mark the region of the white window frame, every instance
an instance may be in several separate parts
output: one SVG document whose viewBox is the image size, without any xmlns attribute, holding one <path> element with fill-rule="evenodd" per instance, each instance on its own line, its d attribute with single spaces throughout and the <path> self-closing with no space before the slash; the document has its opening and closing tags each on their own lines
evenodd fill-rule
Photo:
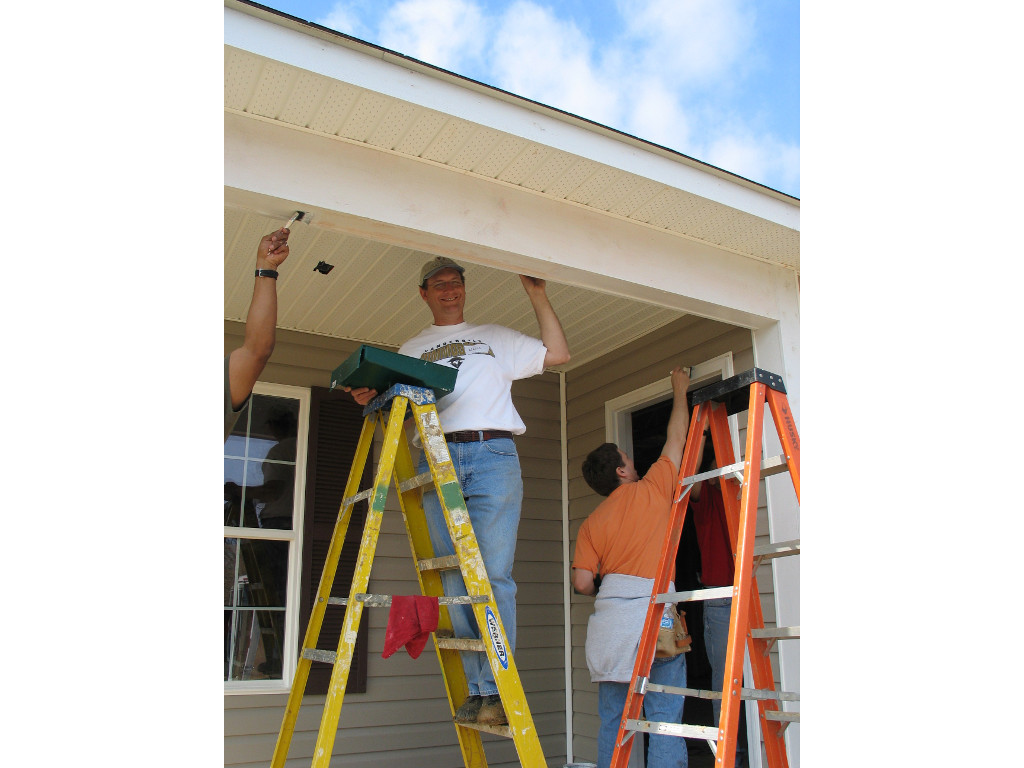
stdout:
<svg viewBox="0 0 1024 768">
<path fill-rule="evenodd" d="M 614 443 L 629 456 L 633 457 L 632 432 L 632 413 L 654 403 L 663 401 L 672 395 L 671 379 L 670 375 L 662 379 L 605 402 L 606 441 Z M 733 357 L 730 351 L 692 367 L 690 375 L 690 390 L 698 388 L 717 375 L 723 380 L 734 375 Z M 733 444 L 734 455 L 739 457 L 741 453 L 738 428 L 738 417 L 734 415 L 728 418 Z"/>
<path fill-rule="evenodd" d="M 285 630 L 281 680 L 235 681 L 224 681 L 224 694 L 277 694 L 290 691 L 297 663 L 297 652 L 300 619 L 299 610 L 301 595 L 304 495 L 305 489 L 309 417 L 311 394 L 309 388 L 278 384 L 257 382 L 253 390 L 253 394 L 294 399 L 299 402 L 296 448 L 293 524 L 291 530 L 264 529 L 224 526 L 224 538 L 239 538 L 289 541 L 288 584 L 286 595 Z"/>
</svg>

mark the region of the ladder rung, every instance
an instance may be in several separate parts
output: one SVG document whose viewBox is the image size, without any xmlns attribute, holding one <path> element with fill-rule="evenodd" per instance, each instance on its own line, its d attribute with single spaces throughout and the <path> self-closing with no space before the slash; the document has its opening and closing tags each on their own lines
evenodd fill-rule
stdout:
<svg viewBox="0 0 1024 768">
<path fill-rule="evenodd" d="M 334 652 L 325 650 L 304 648 L 302 652 L 302 658 L 312 661 L 320 662 L 330 664 L 334 664 L 338 655 Z"/>
<path fill-rule="evenodd" d="M 489 599 L 485 594 L 475 596 L 438 596 L 438 602 L 442 605 L 463 605 L 488 603 Z M 387 607 L 391 605 L 393 596 L 389 595 L 360 593 L 355 596 L 356 601 L 361 602 L 367 607 Z M 348 598 L 340 598 L 330 597 L 327 602 L 332 605 L 348 605 Z"/>
<path fill-rule="evenodd" d="M 497 726 L 473 723 L 463 723 L 453 721 L 456 726 L 460 727 L 489 733 L 508 738 L 512 738 L 513 736 L 510 726 Z"/>
<path fill-rule="evenodd" d="M 799 712 L 790 712 L 769 710 L 764 713 L 764 719 L 790 723 L 800 721 Z"/>
<path fill-rule="evenodd" d="M 683 486 L 683 494 L 695 483 L 715 478 L 730 475 L 734 476 L 736 480 L 742 483 L 746 463 L 742 461 L 735 463 L 684 478 L 678 481 L 677 485 Z M 788 471 L 788 466 L 784 454 L 768 458 L 761 462 L 760 469 L 760 477 L 763 478 Z M 682 494 L 678 497 L 682 499 Z"/>
<path fill-rule="evenodd" d="M 770 638 L 777 639 L 799 639 L 800 635 L 800 627 L 798 626 L 755 629 L 750 629 L 750 636 L 759 639 L 766 639 Z"/>
<path fill-rule="evenodd" d="M 683 592 L 663 593 L 656 596 L 655 603 L 673 603 L 680 602 L 701 601 L 722 598 L 732 598 L 734 588 L 731 586 L 724 586 Z"/>
<path fill-rule="evenodd" d="M 718 730 L 716 726 L 693 725 L 640 720 L 626 719 L 625 730 L 691 738 L 717 740 Z"/>
<path fill-rule="evenodd" d="M 417 475 L 402 482 L 397 485 L 399 492 L 405 492 L 429 484 L 433 481 L 430 471 Z M 350 506 L 360 501 L 367 499 L 372 495 L 374 488 L 369 488 L 350 497 L 346 497 L 342 502 L 342 506 Z"/>
<path fill-rule="evenodd" d="M 417 475 L 402 482 L 397 485 L 398 490 L 403 493 L 409 490 L 429 484 L 433 481 L 430 471 Z"/>
<path fill-rule="evenodd" d="M 374 489 L 370 488 L 342 500 L 342 507 L 346 507 L 351 506 L 358 502 L 369 498 L 372 494 Z"/>
<path fill-rule="evenodd" d="M 801 554 L 800 553 L 800 540 L 785 541 L 755 546 L 753 553 L 754 557 L 764 560 Z"/>
<path fill-rule="evenodd" d="M 778 455 L 764 460 L 761 465 L 760 477 L 762 478 L 788 471 L 788 466 L 785 455 Z"/>
<path fill-rule="evenodd" d="M 436 642 L 438 647 L 443 649 L 465 651 L 479 651 L 484 652 L 486 648 L 482 640 L 470 638 L 436 638 Z"/>
<path fill-rule="evenodd" d="M 645 687 L 645 691 L 653 691 L 704 699 L 722 699 L 722 692 L 714 691 L 700 689 L 682 688 L 657 684 L 648 682 Z M 743 688 L 740 691 L 740 698 L 746 700 L 799 701 L 799 695 L 795 693 Z"/>
<path fill-rule="evenodd" d="M 419 560 L 417 565 L 420 572 L 451 569 L 460 569 L 459 558 L 455 555 L 448 556 Z"/>
</svg>

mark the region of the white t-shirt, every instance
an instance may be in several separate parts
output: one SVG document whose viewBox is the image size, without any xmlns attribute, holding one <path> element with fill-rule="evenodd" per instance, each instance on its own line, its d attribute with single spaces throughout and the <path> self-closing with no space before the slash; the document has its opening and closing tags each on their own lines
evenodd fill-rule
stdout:
<svg viewBox="0 0 1024 768">
<path fill-rule="evenodd" d="M 505 430 L 517 435 L 525 432 L 525 425 L 514 407 L 511 397 L 511 382 L 543 372 L 546 348 L 540 340 L 499 325 L 472 325 L 464 322 L 456 325 L 440 326 L 432 325 L 400 347 L 398 353 L 458 369 L 455 390 L 438 401 L 437 407 L 444 432 L 467 430 Z"/>
</svg>

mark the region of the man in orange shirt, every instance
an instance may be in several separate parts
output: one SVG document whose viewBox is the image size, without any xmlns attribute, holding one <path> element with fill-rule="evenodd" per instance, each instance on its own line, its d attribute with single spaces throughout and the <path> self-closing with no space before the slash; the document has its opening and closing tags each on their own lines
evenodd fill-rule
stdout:
<svg viewBox="0 0 1024 768">
<path fill-rule="evenodd" d="M 687 434 L 689 418 L 686 396 L 689 377 L 679 366 L 672 371 L 673 406 L 661 455 L 641 480 L 631 459 L 613 443 L 604 443 L 588 455 L 583 465 L 583 476 L 592 489 L 607 498 L 589 516 L 579 531 L 573 564 L 573 585 L 578 593 L 596 595 L 595 612 L 589 620 L 585 650 L 592 681 L 599 683 L 599 703 L 598 768 L 609 767 L 625 702 L 664 539 L 667 534 L 675 486 Z M 687 768 L 687 746 L 681 737 L 651 734 L 649 743 L 647 768 Z M 674 694 L 649 692 L 644 697 L 644 717 L 657 722 L 681 723 L 684 697 Z M 685 655 L 681 653 L 675 657 L 654 659 L 650 682 L 677 687 L 686 687 Z"/>
</svg>

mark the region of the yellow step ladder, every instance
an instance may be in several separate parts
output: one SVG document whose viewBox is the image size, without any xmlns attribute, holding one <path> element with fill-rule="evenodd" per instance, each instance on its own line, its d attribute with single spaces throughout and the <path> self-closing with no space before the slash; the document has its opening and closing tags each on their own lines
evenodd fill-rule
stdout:
<svg viewBox="0 0 1024 768">
<path fill-rule="evenodd" d="M 513 656 L 507 646 L 506 637 L 438 416 L 434 391 L 428 388 L 397 383 L 364 407 L 365 419 L 313 607 L 270 768 L 284 767 L 312 663 L 330 663 L 333 668 L 311 764 L 312 768 L 326 768 L 330 762 L 363 606 L 390 606 L 390 596 L 366 594 L 389 486 L 394 478 L 423 596 L 439 597 L 438 631 L 433 636 L 452 715 L 469 693 L 460 652 L 471 651 L 486 653 L 508 721 L 506 726 L 454 723 L 466 768 L 487 767 L 480 732 L 487 732 L 513 739 L 522 766 L 540 768 L 546 765 Z M 369 499 L 358 556 L 348 598 L 331 598 L 330 594 L 354 504 Z M 432 482 L 437 491 L 456 551 L 455 556 L 434 558 L 419 489 Z M 345 614 L 336 653 L 316 649 L 327 604 L 345 604 Z M 470 604 L 481 634 L 481 640 L 454 638 L 446 605 Z M 428 461 L 430 471 L 417 476 L 403 424 L 410 410 Z M 359 485 L 378 424 L 383 429 L 383 444 L 373 486 L 360 492 Z M 444 597 L 440 570 L 460 568 L 468 596 Z"/>
<path fill-rule="evenodd" d="M 760 546 L 754 545 L 760 479 L 778 473 L 789 472 L 799 503 L 800 487 L 800 441 L 781 376 L 756 368 L 692 392 L 693 409 L 677 482 L 677 492 L 650 601 L 610 767 L 627 768 L 634 734 L 642 732 L 708 740 L 715 754 L 715 768 L 733 765 L 738 735 L 739 708 L 744 700 L 756 700 L 769 768 L 789 768 L 784 735 L 788 724 L 799 722 L 799 712 L 783 710 L 781 704 L 799 701 L 799 693 L 778 691 L 776 686 L 768 653 L 776 641 L 799 639 L 799 626 L 765 628 L 755 570 L 764 560 L 800 554 L 799 541 L 777 542 Z M 732 597 L 725 667 L 721 692 L 657 685 L 649 680 L 664 604 L 715 598 Z M 718 476 L 734 560 L 734 586 L 691 591 L 666 593 L 686 513 L 690 490 L 695 483 Z M 655 722 L 641 719 L 644 694 L 651 691 L 722 700 L 719 727 Z M 744 461 L 735 463 L 727 416 L 746 410 L 748 415 Z M 761 461 L 765 408 L 769 408 L 784 454 Z M 718 468 L 696 475 L 703 431 L 709 427 Z M 750 660 L 754 689 L 742 688 L 744 649 Z"/>
</svg>

